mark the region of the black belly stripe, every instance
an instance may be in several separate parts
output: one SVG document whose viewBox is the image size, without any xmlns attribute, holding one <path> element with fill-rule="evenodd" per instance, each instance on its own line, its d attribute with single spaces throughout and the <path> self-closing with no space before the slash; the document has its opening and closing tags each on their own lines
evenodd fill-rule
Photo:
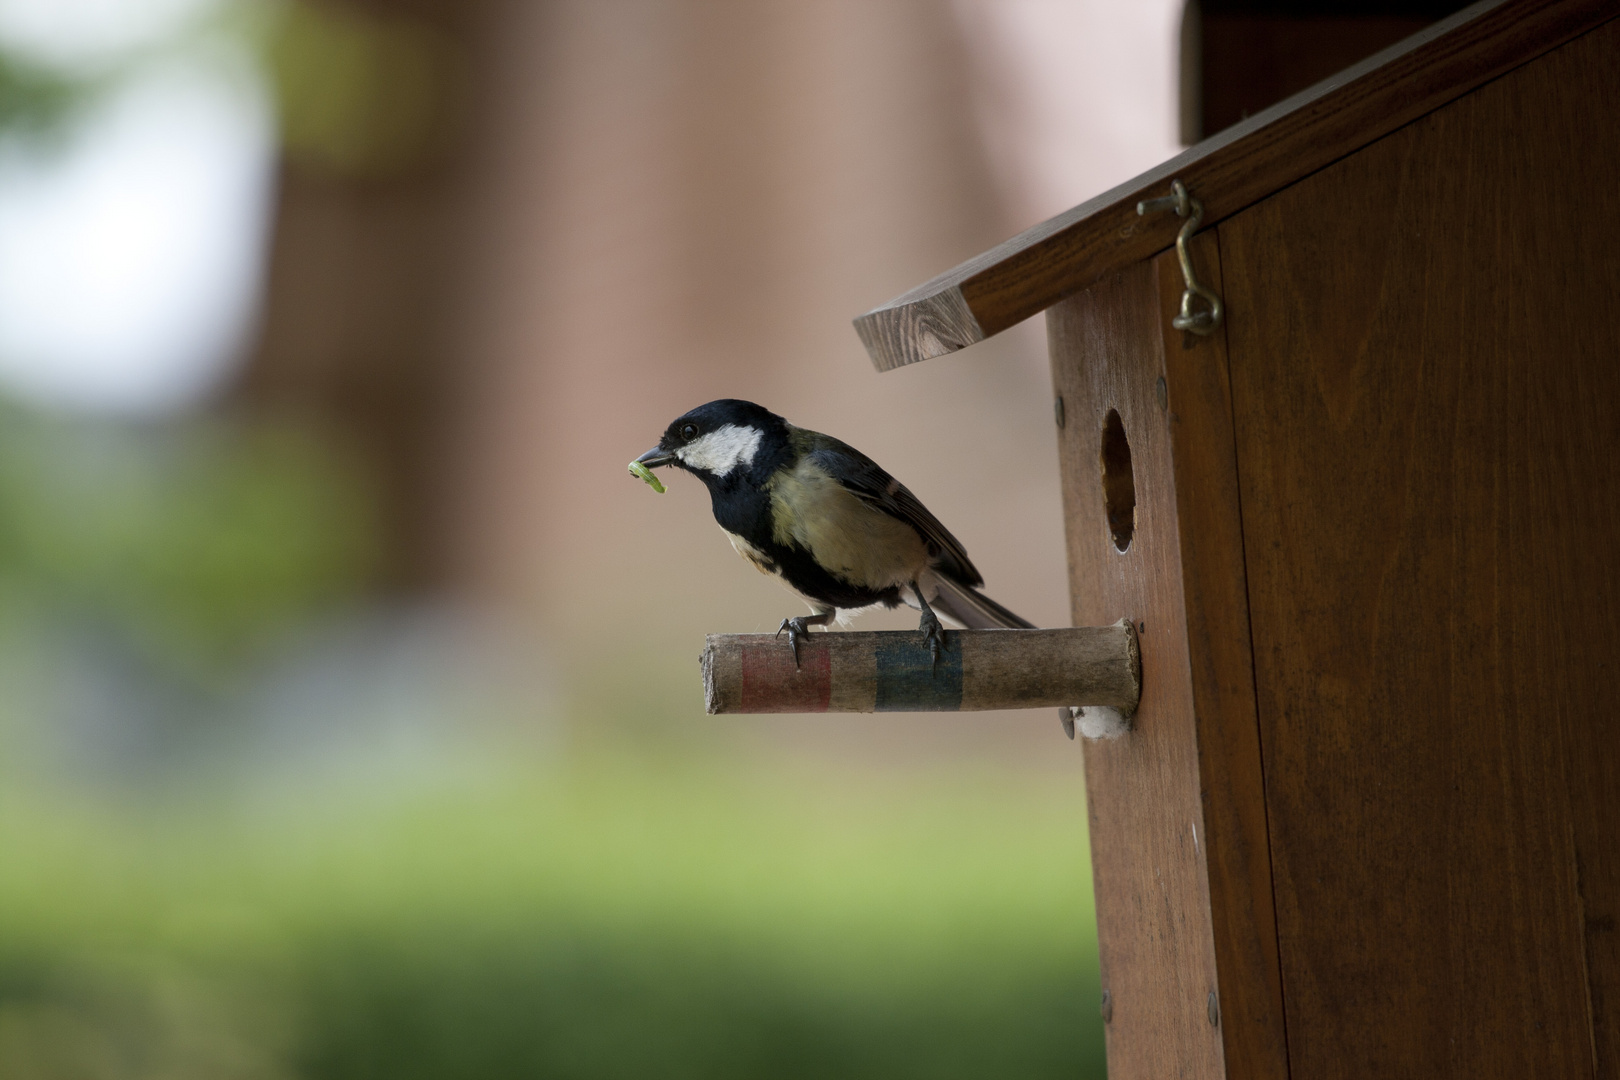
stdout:
<svg viewBox="0 0 1620 1080">
<path fill-rule="evenodd" d="M 777 564 L 778 572 L 791 587 L 803 595 L 832 606 L 845 609 L 865 607 L 880 603 L 892 607 L 901 602 L 899 588 L 895 587 L 883 590 L 875 590 L 858 586 L 838 578 L 814 561 L 810 554 L 802 549 L 771 543 L 767 549 L 768 554 Z"/>
</svg>

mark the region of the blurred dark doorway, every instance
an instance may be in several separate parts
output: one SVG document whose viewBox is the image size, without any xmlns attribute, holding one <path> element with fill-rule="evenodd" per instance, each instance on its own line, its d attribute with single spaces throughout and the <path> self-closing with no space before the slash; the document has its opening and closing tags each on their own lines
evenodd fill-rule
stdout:
<svg viewBox="0 0 1620 1080">
<path fill-rule="evenodd" d="M 1188 0 L 1184 10 L 1181 41 L 1181 137 L 1189 145 L 1216 133 L 1388 47 L 1468 5 L 1458 0 Z"/>
</svg>

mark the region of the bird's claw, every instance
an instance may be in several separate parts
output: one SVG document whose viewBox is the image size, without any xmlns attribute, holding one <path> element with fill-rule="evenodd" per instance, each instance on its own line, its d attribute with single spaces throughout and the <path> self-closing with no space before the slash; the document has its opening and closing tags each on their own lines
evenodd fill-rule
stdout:
<svg viewBox="0 0 1620 1080">
<path fill-rule="evenodd" d="M 796 670 L 800 667 L 798 647 L 798 638 L 800 634 L 809 632 L 804 617 L 791 617 L 783 619 L 776 633 L 777 638 L 785 631 L 788 635 L 788 639 Z"/>
<path fill-rule="evenodd" d="M 920 622 L 919 628 L 930 651 L 933 667 L 936 671 L 945 642 L 945 631 L 937 617 L 930 611 L 925 611 Z"/>
</svg>

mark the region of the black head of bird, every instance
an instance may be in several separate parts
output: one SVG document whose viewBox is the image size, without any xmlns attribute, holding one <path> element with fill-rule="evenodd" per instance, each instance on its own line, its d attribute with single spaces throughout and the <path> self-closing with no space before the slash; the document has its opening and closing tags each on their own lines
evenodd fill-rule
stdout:
<svg viewBox="0 0 1620 1080">
<path fill-rule="evenodd" d="M 920 630 L 936 664 L 946 638 L 939 616 L 966 628 L 1031 628 L 1031 624 L 977 591 L 984 581 L 955 537 L 906 488 L 865 455 L 832 437 L 795 426 L 756 403 L 724 398 L 695 408 L 671 422 L 657 445 L 632 463 L 632 470 L 650 478 L 650 469 L 669 465 L 692 473 L 708 487 L 715 518 L 738 552 L 763 572 L 777 577 L 810 605 L 812 615 L 785 618 L 780 626 L 797 662 L 799 637 L 838 615 L 877 605 L 893 608 L 904 602 L 922 611 Z"/>
</svg>

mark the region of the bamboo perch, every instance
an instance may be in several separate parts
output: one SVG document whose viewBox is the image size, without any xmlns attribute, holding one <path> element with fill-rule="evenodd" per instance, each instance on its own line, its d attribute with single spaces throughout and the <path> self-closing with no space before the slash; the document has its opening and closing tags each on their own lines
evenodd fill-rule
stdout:
<svg viewBox="0 0 1620 1080">
<path fill-rule="evenodd" d="M 1042 708 L 1079 705 L 1110 707 L 1129 717 L 1140 698 L 1140 662 L 1134 627 L 1123 619 L 1113 626 L 1030 630 L 950 630 L 937 666 L 917 631 L 817 633 L 800 637 L 798 667 L 785 638 L 768 635 L 709 635 L 702 662 L 708 714 L 752 713 L 942 711 Z"/>
</svg>

